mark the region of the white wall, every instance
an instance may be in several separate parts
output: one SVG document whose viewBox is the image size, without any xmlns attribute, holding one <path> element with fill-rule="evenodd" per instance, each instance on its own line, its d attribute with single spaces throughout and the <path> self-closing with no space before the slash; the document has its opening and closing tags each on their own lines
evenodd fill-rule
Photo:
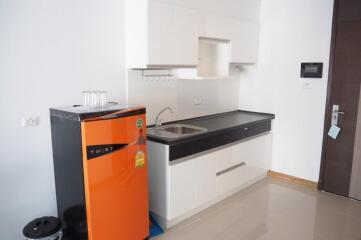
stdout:
<svg viewBox="0 0 361 240">
<path fill-rule="evenodd" d="M 125 54 L 124 31 L 124 10 L 123 1 L 113 0 L 65 0 L 59 1 L 37 0 L 0 0 L 0 117 L 0 190 L 0 239 L 22 240 L 21 233 L 23 225 L 32 218 L 43 215 L 56 215 L 56 208 L 48 108 L 53 107 L 81 103 L 81 91 L 85 89 L 104 89 L 109 91 L 110 100 L 125 102 L 126 94 L 126 84 L 124 80 L 124 58 Z M 130 94 L 137 93 L 139 104 L 147 104 L 151 122 L 156 112 L 163 106 L 170 105 L 175 108 L 176 115 L 164 115 L 165 121 L 175 118 L 183 118 L 232 110 L 239 107 L 250 110 L 276 113 L 272 170 L 317 181 L 320 160 L 329 52 L 332 5 L 332 0 L 262 0 L 261 38 L 260 61 L 256 67 L 244 67 L 240 82 L 232 80 L 212 80 L 204 81 L 182 80 L 162 81 L 152 78 L 142 78 L 136 75 L 130 79 Z M 324 78 L 320 80 L 312 80 L 313 89 L 304 91 L 303 86 L 306 81 L 299 78 L 299 65 L 301 61 L 321 61 L 325 63 Z M 41 116 L 41 123 L 39 127 L 25 129 L 21 127 L 21 118 L 28 115 Z M 203 104 L 199 106 L 193 104 L 194 97 L 203 98 Z M 147 84 L 142 90 L 136 87 L 142 84 Z M 163 90 L 163 96 L 158 95 Z"/>
<path fill-rule="evenodd" d="M 271 170 L 314 181 L 318 181 L 322 143 L 325 104 L 326 96 L 332 20 L 333 0 L 262 0 L 261 7 L 261 23 L 259 62 L 257 66 L 245 67 L 241 79 L 240 108 L 245 109 L 275 113 L 272 165 Z M 314 79 L 308 80 L 300 78 L 300 62 L 324 62 L 324 73 L 322 79 Z M 312 89 L 304 89 L 306 83 L 312 83 Z"/>
<path fill-rule="evenodd" d="M 37 0 L 0 0 L 0 147 L 0 240 L 22 240 L 22 227 L 30 220 L 41 215 L 56 215 L 56 209 L 49 117 L 48 111 L 49 107 L 68 105 L 82 103 L 81 91 L 85 89 L 108 89 L 111 100 L 125 102 L 124 59 L 125 52 L 123 23 L 123 1 L 113 0 L 63 0 L 59 1 Z M 36 115 L 41 117 L 41 123 L 38 128 L 21 128 L 21 118 L 28 115 Z"/>
<path fill-rule="evenodd" d="M 129 105 L 145 105 L 147 109 L 147 124 L 153 124 L 157 113 L 167 106 L 170 106 L 174 112 L 173 114 L 166 112 L 162 114 L 161 118 L 163 122 L 214 114 L 238 109 L 239 97 L 239 79 L 206 79 L 201 80 L 179 79 L 176 77 L 142 77 L 140 70 L 128 70 L 129 98 Z M 197 98 L 201 99 L 201 105 L 195 105 L 193 101 Z"/>
</svg>

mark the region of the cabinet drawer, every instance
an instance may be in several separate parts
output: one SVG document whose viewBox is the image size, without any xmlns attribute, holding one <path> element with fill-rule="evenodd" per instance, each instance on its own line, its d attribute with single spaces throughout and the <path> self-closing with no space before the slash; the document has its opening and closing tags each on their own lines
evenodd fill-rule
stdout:
<svg viewBox="0 0 361 240">
<path fill-rule="evenodd" d="M 218 171 L 216 175 L 217 181 L 217 190 L 218 196 L 221 196 L 235 189 L 240 186 L 243 182 L 248 182 L 246 181 L 250 178 L 247 172 L 248 172 L 249 166 L 243 162 L 242 162 L 221 171 Z"/>
<path fill-rule="evenodd" d="M 260 168 L 251 166 L 248 164 L 244 164 L 242 163 L 238 166 L 234 166 L 234 169 L 226 169 L 230 171 L 218 172 L 216 181 L 217 183 L 217 195 L 220 197 L 231 193 L 238 189 L 243 187 L 262 178 L 266 176 L 267 170 Z"/>
<path fill-rule="evenodd" d="M 240 164 L 245 161 L 245 160 L 240 153 L 241 153 L 242 143 L 237 143 L 237 144 L 230 146 L 224 148 L 217 151 L 217 164 L 216 173 L 221 172 L 233 167 L 236 165 Z"/>
<path fill-rule="evenodd" d="M 217 152 L 218 155 L 217 160 L 217 172 L 222 171 L 243 162 L 252 166 L 263 168 L 269 170 L 269 164 L 271 141 L 271 134 L 266 134 L 253 138 L 249 138 L 244 141 L 239 142 L 235 144 L 219 150 Z"/>
</svg>

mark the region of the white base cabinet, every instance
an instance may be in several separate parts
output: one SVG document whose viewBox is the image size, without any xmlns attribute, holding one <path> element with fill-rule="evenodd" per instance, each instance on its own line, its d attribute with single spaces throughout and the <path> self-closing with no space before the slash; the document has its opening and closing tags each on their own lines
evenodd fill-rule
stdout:
<svg viewBox="0 0 361 240">
<path fill-rule="evenodd" d="M 148 142 L 149 176 L 150 192 L 150 209 L 154 216 L 158 221 L 162 227 L 166 229 L 178 223 L 246 187 L 264 178 L 270 167 L 271 143 L 271 134 L 269 133 L 249 139 L 248 139 L 216 149 L 177 160 L 173 163 L 169 163 L 169 146 L 149 141 Z"/>
</svg>

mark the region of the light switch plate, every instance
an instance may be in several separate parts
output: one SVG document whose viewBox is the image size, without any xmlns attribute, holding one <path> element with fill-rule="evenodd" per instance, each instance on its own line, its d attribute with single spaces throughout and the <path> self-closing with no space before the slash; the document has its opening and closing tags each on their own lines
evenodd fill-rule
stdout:
<svg viewBox="0 0 361 240">
<path fill-rule="evenodd" d="M 307 90 L 309 90 L 313 88 L 313 87 L 312 83 L 308 82 L 306 82 L 305 84 L 304 82 L 303 88 Z"/>
</svg>

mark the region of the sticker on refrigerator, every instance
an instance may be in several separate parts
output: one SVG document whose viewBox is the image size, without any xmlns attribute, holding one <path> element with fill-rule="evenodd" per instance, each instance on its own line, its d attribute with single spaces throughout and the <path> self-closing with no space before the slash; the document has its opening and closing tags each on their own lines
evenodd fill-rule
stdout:
<svg viewBox="0 0 361 240">
<path fill-rule="evenodd" d="M 137 118 L 136 124 L 137 128 L 142 129 L 143 127 L 144 122 L 143 119 L 139 118 L 138 120 Z"/>
<path fill-rule="evenodd" d="M 145 166 L 145 155 L 143 151 L 138 151 L 135 156 L 135 166 L 136 168 L 140 168 Z"/>
</svg>

